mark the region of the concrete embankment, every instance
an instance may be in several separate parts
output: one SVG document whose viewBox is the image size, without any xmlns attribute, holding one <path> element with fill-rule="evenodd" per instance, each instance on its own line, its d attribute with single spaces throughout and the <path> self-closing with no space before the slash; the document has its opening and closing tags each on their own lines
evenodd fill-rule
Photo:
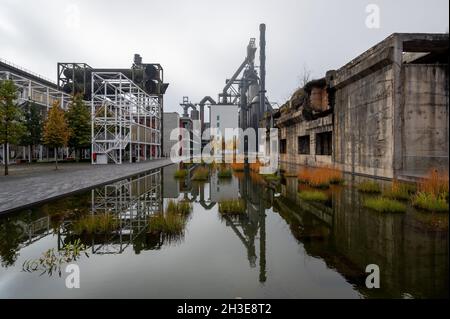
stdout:
<svg viewBox="0 0 450 319">
<path fill-rule="evenodd" d="M 76 165 L 72 166 L 68 164 L 60 165 L 60 170 L 41 170 L 37 169 L 33 172 L 29 174 L 22 174 L 0 177 L 0 214 L 9 212 L 23 208 L 85 190 L 101 185 L 123 179 L 147 171 L 163 167 L 174 163 L 168 158 L 137 163 L 117 165 Z"/>
</svg>

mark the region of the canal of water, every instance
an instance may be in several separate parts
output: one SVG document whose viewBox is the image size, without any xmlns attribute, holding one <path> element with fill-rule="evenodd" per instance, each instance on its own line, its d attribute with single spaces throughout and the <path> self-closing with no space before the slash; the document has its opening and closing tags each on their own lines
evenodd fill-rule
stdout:
<svg viewBox="0 0 450 319">
<path fill-rule="evenodd" d="M 213 169 L 207 182 L 195 182 L 188 178 L 179 180 L 173 177 L 178 165 L 172 165 L 117 182 L 0 217 L 0 298 L 41 298 L 427 298 L 448 297 L 448 214 L 433 214 L 417 211 L 410 207 L 406 213 L 394 214 L 378 213 L 362 207 L 363 196 L 352 185 L 353 181 L 349 178 L 345 185 L 332 187 L 327 193 L 329 200 L 323 203 L 302 201 L 297 195 L 300 185 L 296 178 L 284 178 L 279 181 L 269 182 L 248 170 L 233 174 L 232 179 L 220 179 Z M 188 201 L 192 203 L 192 211 L 186 217 L 182 232 L 174 236 L 149 231 L 148 220 L 165 209 L 171 199 Z M 112 216 L 116 222 L 111 230 L 84 235 L 74 232 L 74 225 L 80 216 L 106 214 Z M 29 267 L 31 261 L 36 261 L 52 252 L 57 256 L 67 245 L 78 241 L 83 245 L 82 252 L 75 260 L 53 258 L 47 265 L 60 262 L 51 272 L 45 267 Z M 218 212 L 219 201 L 232 198 L 245 200 L 246 213 L 238 216 L 223 216 Z M 380 289 L 366 289 L 366 266 L 370 264 L 377 264 L 380 270 Z M 80 288 L 67 289 L 65 268 L 71 262 L 79 266 Z"/>
</svg>

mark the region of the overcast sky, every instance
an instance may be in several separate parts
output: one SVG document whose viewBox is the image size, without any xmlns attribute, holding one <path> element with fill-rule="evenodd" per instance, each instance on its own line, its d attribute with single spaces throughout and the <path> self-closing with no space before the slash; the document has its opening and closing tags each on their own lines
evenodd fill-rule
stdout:
<svg viewBox="0 0 450 319">
<path fill-rule="evenodd" d="M 165 70 L 165 80 L 170 83 L 165 99 L 165 111 L 182 111 L 179 104 L 185 94 L 195 103 L 207 94 L 216 99 L 224 84 L 244 59 L 249 38 L 256 37 L 258 44 L 259 23 L 266 22 L 267 88 L 269 100 L 282 104 L 298 86 L 304 65 L 311 70 L 313 77 L 322 77 L 327 70 L 338 68 L 394 32 L 448 32 L 449 0 L 398 0 L 394 1 L 334 0 L 311 1 L 307 0 L 288 1 L 278 0 L 254 1 L 230 0 L 226 1 L 202 0 L 177 1 L 171 0 L 124 1 L 0 0 L 0 57 L 50 78 L 56 81 L 56 62 L 85 62 L 94 67 L 130 67 L 134 53 L 140 53 L 144 63 L 160 62 Z M 365 8 L 369 4 L 377 4 L 380 10 L 379 28 L 368 28 L 365 23 L 368 15 Z"/>
</svg>

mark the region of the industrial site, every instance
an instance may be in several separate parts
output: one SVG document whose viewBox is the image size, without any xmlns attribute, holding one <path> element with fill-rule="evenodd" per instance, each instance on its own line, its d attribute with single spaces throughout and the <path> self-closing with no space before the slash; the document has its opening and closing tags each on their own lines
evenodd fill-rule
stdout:
<svg viewBox="0 0 450 319">
<path fill-rule="evenodd" d="M 382 13 L 398 10 L 385 2 L 366 6 L 355 2 L 352 10 L 361 15 L 340 27 L 361 25 L 361 36 L 328 41 L 317 24 L 278 17 L 270 0 L 257 11 L 260 16 L 247 25 L 235 18 L 238 27 L 227 30 L 218 16 L 205 18 L 211 29 L 190 19 L 184 31 L 141 9 L 134 18 L 122 12 L 123 5 L 111 4 L 108 20 L 94 20 L 99 4 L 44 4 L 48 9 L 65 15 L 69 47 L 33 53 L 41 58 L 36 60 L 18 44 L 24 33 L 51 27 L 53 22 L 35 18 L 28 28 L 15 23 L 16 3 L 3 0 L 0 4 L 8 15 L 0 25 L 0 37 L 10 42 L 0 46 L 0 298 L 12 298 L 281 299 L 448 299 L 449 189 L 449 68 L 448 2 L 438 1 L 422 11 L 414 9 L 409 20 L 392 20 Z M 199 5 L 181 5 L 180 13 L 162 11 L 158 14 L 170 20 L 185 14 L 200 18 Z M 304 10 L 313 16 L 321 5 L 292 2 L 280 11 Z M 94 45 L 79 47 L 74 44 L 92 41 L 83 37 L 86 26 L 100 33 Z M 184 47 L 186 33 L 190 41 L 204 45 L 173 52 L 174 40 Z M 121 16 L 135 27 L 123 26 L 112 18 Z M 152 29 L 141 31 L 146 16 Z M 57 47 L 50 38 L 41 45 Z M 208 36 L 212 31 L 222 34 L 213 39 Z M 194 311 L 184 304 L 180 312 Z M 286 32 L 292 25 L 298 29 L 293 33 Z M 132 38 L 121 37 L 129 29 Z M 440 11 L 439 19 L 428 18 Z"/>
</svg>

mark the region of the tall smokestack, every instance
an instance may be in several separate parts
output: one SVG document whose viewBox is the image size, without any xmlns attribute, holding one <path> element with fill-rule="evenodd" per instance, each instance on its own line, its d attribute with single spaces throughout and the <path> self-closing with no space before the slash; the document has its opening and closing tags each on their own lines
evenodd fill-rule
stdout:
<svg viewBox="0 0 450 319">
<path fill-rule="evenodd" d="M 263 23 L 259 25 L 260 35 L 260 45 L 259 43 L 260 51 L 260 93 L 259 91 L 260 99 L 260 103 L 259 118 L 258 120 L 262 119 L 265 112 L 265 95 L 266 91 L 265 86 L 265 75 L 266 77 L 265 62 L 266 58 L 265 53 L 265 48 L 266 44 L 265 37 L 265 33 L 266 27 L 264 23 Z"/>
</svg>

